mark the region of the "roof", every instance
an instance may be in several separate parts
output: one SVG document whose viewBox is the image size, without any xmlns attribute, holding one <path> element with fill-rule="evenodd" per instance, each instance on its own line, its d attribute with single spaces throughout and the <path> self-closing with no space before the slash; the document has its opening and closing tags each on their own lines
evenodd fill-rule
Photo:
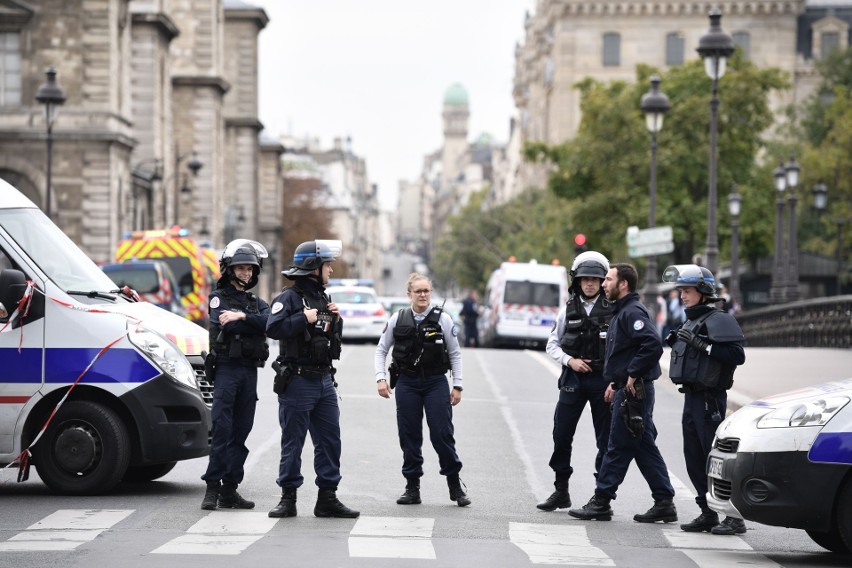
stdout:
<svg viewBox="0 0 852 568">
<path fill-rule="evenodd" d="M 468 106 L 469 102 L 468 93 L 461 84 L 455 83 L 449 87 L 445 93 L 443 103 L 446 105 Z"/>
<path fill-rule="evenodd" d="M 0 209 L 23 208 L 36 208 L 35 204 L 13 186 L 4 180 L 0 178 Z"/>
</svg>

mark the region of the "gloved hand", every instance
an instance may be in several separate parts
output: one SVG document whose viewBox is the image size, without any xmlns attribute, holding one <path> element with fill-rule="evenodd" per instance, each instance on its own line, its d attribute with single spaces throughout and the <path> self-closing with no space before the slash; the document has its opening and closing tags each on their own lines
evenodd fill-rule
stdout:
<svg viewBox="0 0 852 568">
<path fill-rule="evenodd" d="M 677 340 L 677 333 L 675 330 L 671 330 L 664 339 L 664 342 L 670 347 L 672 347 Z"/>
<path fill-rule="evenodd" d="M 686 329 L 682 328 L 677 331 L 677 337 L 689 345 L 701 351 L 705 351 L 710 344 L 710 343 L 704 340 L 693 332 Z"/>
</svg>

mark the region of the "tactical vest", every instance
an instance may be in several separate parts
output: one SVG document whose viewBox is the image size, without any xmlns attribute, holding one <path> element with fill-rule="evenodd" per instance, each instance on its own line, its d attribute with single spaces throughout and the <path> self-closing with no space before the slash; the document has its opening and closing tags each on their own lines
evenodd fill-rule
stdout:
<svg viewBox="0 0 852 568">
<path fill-rule="evenodd" d="M 408 375 L 421 376 L 444 374 L 450 369 L 449 358 L 444 336 L 443 329 L 440 324 L 441 309 L 433 307 L 429 313 L 418 325 L 410 308 L 402 308 L 398 313 L 396 324 L 393 331 L 394 343 L 391 355 L 394 363 L 402 372 Z"/>
<path fill-rule="evenodd" d="M 302 340 L 294 338 L 279 342 L 280 353 L 282 358 L 325 368 L 332 366 L 332 360 L 340 358 L 342 345 L 342 323 L 339 317 L 327 309 L 330 298 L 324 294 L 319 299 L 306 294 L 297 285 L 291 288 L 301 298 L 303 305 L 309 309 L 317 309 L 317 320 L 312 324 L 308 323 Z"/>
<path fill-rule="evenodd" d="M 605 357 L 606 337 L 610 321 L 612 317 L 612 305 L 603 297 L 593 305 L 591 312 L 587 314 L 581 303 L 579 294 L 573 294 L 566 303 L 565 328 L 560 341 L 560 347 L 564 352 L 572 357 L 591 360 L 590 366 L 593 371 L 602 371 Z"/>
<path fill-rule="evenodd" d="M 733 377 L 736 366 L 724 363 L 709 356 L 706 352 L 694 348 L 681 340 L 677 340 L 672 347 L 669 376 L 673 383 L 687 385 L 692 391 L 712 390 L 729 390 L 733 384 Z M 713 309 L 695 319 L 687 320 L 680 328 L 692 331 L 695 335 L 703 335 L 709 338 L 712 343 L 720 340 L 718 331 L 734 331 L 725 328 L 734 327 L 726 325 L 725 318 L 714 318 L 722 313 L 717 310 Z M 717 325 L 708 325 L 708 321 L 712 318 Z M 723 328 L 714 332 L 713 327 Z"/>
<path fill-rule="evenodd" d="M 222 328 L 212 324 L 208 326 L 210 345 L 220 363 L 225 361 L 246 366 L 262 367 L 269 356 L 269 349 L 265 334 L 255 335 L 226 333 Z M 243 311 L 247 314 L 259 314 L 259 303 L 257 297 L 246 291 L 246 301 L 245 306 L 239 296 L 234 294 L 234 290 L 228 287 L 219 289 L 226 300 L 229 307 Z"/>
</svg>

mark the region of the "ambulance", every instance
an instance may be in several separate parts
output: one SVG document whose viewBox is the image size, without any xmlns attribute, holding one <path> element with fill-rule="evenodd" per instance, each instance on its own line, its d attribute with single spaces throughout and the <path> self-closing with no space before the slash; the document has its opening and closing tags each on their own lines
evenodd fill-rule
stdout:
<svg viewBox="0 0 852 568">
<path fill-rule="evenodd" d="M 169 229 L 136 231 L 124 235 L 116 250 L 115 262 L 125 262 L 130 260 L 155 259 L 163 260 L 170 266 L 178 281 L 181 300 L 186 310 L 187 318 L 206 328 L 208 313 L 207 301 L 218 274 L 218 262 L 212 249 L 205 248 L 190 236 L 188 229 L 176 226 Z"/>
<path fill-rule="evenodd" d="M 178 461 L 208 455 L 211 424 L 212 386 L 205 381 L 203 359 L 209 347 L 206 329 L 146 302 L 139 302 L 130 288 L 121 290 L 27 197 L 0 179 L 0 483 L 10 478 L 25 482 L 33 466 L 40 479 L 55 493 L 75 495 L 104 494 L 122 481 L 149 481 L 167 474 Z"/>
<path fill-rule="evenodd" d="M 511 346 L 543 348 L 556 321 L 560 307 L 568 300 L 568 277 L 566 267 L 559 265 L 540 264 L 533 260 L 527 263 L 517 262 L 504 262 L 490 276 L 486 290 L 486 323 L 483 332 L 483 342 L 488 347 Z"/>
</svg>

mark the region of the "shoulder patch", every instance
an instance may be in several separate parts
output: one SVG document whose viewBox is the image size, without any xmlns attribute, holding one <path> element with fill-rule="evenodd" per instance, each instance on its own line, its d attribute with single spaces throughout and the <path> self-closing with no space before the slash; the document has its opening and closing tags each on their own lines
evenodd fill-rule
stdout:
<svg viewBox="0 0 852 568">
<path fill-rule="evenodd" d="M 633 325 L 633 329 L 637 331 L 643 330 L 644 326 L 644 322 L 640 320 L 636 320 Z"/>
<path fill-rule="evenodd" d="M 279 312 L 283 309 L 283 303 L 281 302 L 275 302 L 271 308 L 271 314 L 275 314 Z"/>
<path fill-rule="evenodd" d="M 451 332 L 453 337 L 457 337 L 458 335 L 458 331 L 457 326 L 453 325 L 452 328 L 452 332 Z"/>
<path fill-rule="evenodd" d="M 210 301 L 209 307 L 213 309 L 219 308 L 220 304 L 220 299 L 218 296 L 214 296 Z"/>
</svg>

